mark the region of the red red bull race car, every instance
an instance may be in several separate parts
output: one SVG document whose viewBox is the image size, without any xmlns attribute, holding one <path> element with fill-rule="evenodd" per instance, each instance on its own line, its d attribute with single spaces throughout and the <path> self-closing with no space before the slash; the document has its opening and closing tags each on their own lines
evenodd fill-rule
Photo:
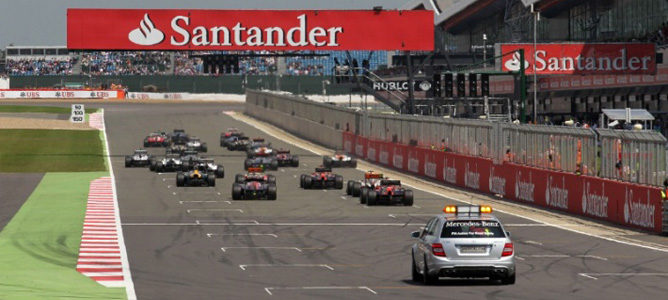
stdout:
<svg viewBox="0 0 668 300">
<path fill-rule="evenodd" d="M 394 204 L 401 204 L 405 206 L 413 206 L 413 191 L 405 188 L 401 186 L 401 182 L 398 180 L 394 180 L 382 179 L 373 189 L 363 189 L 361 196 L 360 202 L 369 206 L 373 206 L 379 204 L 385 204 L 389 205 Z"/>
<path fill-rule="evenodd" d="M 289 150 L 288 150 L 281 149 L 276 151 L 276 156 L 275 156 L 279 166 L 285 166 L 298 167 L 299 165 L 299 157 L 296 155 L 292 155 Z"/>
<path fill-rule="evenodd" d="M 158 132 L 153 132 L 146 136 L 143 143 L 145 148 L 146 147 L 166 147 L 170 145 L 171 143 L 170 137 L 164 132 L 160 132 L 156 131 Z"/>
<path fill-rule="evenodd" d="M 235 200 L 263 199 L 272 200 L 276 200 L 277 194 L 276 180 L 275 176 L 262 173 L 262 169 L 258 168 L 250 168 L 248 174 L 237 174 L 235 178 L 235 182 L 232 187 L 232 199 Z"/>
<path fill-rule="evenodd" d="M 306 189 L 327 189 L 331 188 L 336 189 L 343 189 L 343 176 L 332 173 L 331 168 L 323 167 L 316 167 L 315 172 L 308 174 L 302 174 L 300 178 L 300 187 Z"/>
<path fill-rule="evenodd" d="M 323 166 L 329 168 L 346 167 L 357 168 L 357 163 L 356 159 L 348 155 L 343 152 L 338 151 L 332 156 L 323 156 Z"/>
</svg>

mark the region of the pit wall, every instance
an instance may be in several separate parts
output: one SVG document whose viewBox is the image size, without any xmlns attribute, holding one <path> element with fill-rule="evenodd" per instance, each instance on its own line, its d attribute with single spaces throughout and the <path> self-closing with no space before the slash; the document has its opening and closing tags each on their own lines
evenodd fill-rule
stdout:
<svg viewBox="0 0 668 300">
<path fill-rule="evenodd" d="M 661 233 L 662 229 L 662 202 L 659 188 L 571 173 L 540 169 L 506 162 L 494 163 L 491 159 L 440 151 L 398 142 L 384 141 L 363 137 L 356 128 L 351 126 L 348 131 L 342 130 L 346 123 L 360 125 L 361 118 L 356 112 L 287 95 L 278 95 L 255 91 L 247 91 L 246 113 L 313 142 L 332 148 L 343 150 L 363 159 L 412 174 L 459 187 L 484 193 L 501 195 L 508 200 L 561 211 L 593 219 L 611 222 L 622 226 Z"/>
</svg>

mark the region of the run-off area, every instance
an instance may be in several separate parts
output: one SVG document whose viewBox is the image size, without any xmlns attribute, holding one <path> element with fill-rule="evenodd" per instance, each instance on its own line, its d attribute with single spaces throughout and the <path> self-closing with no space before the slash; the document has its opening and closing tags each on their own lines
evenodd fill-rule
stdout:
<svg viewBox="0 0 668 300">
<path fill-rule="evenodd" d="M 496 213 L 512 234 L 517 256 L 518 283 L 510 287 L 485 280 L 443 280 L 439 285 L 427 287 L 410 281 L 410 232 L 420 230 L 431 214 L 439 214 L 445 204 L 459 204 L 441 196 L 416 190 L 414 207 L 388 206 L 365 207 L 355 198 L 345 196 L 344 190 L 301 190 L 298 186 L 299 175 L 311 171 L 323 161 L 321 157 L 275 138 L 221 113 L 220 106 L 200 104 L 185 106 L 169 105 L 136 110 L 121 106 L 116 114 L 113 106 L 106 110 L 121 216 L 133 279 L 138 298 L 182 299 L 187 298 L 290 298 L 301 299 L 324 298 L 369 298 L 396 299 L 441 297 L 445 294 L 460 297 L 537 298 L 561 298 L 565 295 L 578 298 L 620 298 L 637 297 L 640 290 L 643 295 L 662 297 L 667 291 L 665 284 L 668 262 L 665 253 L 586 236 L 502 213 Z M 125 169 L 120 155 L 134 151 L 148 130 L 182 128 L 210 143 L 208 156 L 225 165 L 226 178 L 218 179 L 214 188 L 176 188 L 174 174 L 156 174 L 140 168 Z M 277 201 L 232 201 L 229 193 L 235 173 L 241 173 L 244 155 L 217 147 L 218 135 L 228 127 L 237 127 L 250 136 L 263 136 L 277 148 L 287 148 L 300 156 L 300 168 L 284 168 L 272 173 L 277 176 L 278 196 Z M 345 180 L 362 178 L 362 170 L 335 169 Z M 159 155 L 161 149 L 150 149 Z"/>
</svg>

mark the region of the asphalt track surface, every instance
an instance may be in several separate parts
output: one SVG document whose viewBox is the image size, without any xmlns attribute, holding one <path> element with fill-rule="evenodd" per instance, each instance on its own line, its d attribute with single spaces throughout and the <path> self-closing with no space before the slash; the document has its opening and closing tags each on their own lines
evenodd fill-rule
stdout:
<svg viewBox="0 0 668 300">
<path fill-rule="evenodd" d="M 116 180 L 121 217 L 134 285 L 139 299 L 415 299 L 419 298 L 494 299 L 663 299 L 668 292 L 668 255 L 664 252 L 609 241 L 560 229 L 502 213 L 495 213 L 512 233 L 517 257 L 517 283 L 510 287 L 482 280 L 443 280 L 438 286 L 423 286 L 410 281 L 410 232 L 418 230 L 430 216 L 439 212 L 445 204 L 458 204 L 452 200 L 416 190 L 414 207 L 364 207 L 341 190 L 305 191 L 298 188 L 298 174 L 309 172 L 321 162 L 321 157 L 265 134 L 224 114 L 228 110 L 240 110 L 241 106 L 200 103 L 147 105 L 127 104 L 103 105 Z M 175 174 L 154 174 L 145 169 L 125 169 L 122 157 L 141 145 L 142 138 L 150 131 L 158 129 L 169 130 L 180 127 L 209 143 L 209 156 L 224 164 L 227 175 L 212 188 L 175 188 Z M 301 168 L 285 168 L 275 172 L 278 183 L 278 201 L 232 201 L 230 193 L 234 173 L 242 173 L 243 152 L 230 152 L 218 146 L 219 132 L 228 127 L 237 127 L 251 136 L 264 136 L 277 147 L 288 148 L 300 156 Z M 346 180 L 363 176 L 360 170 L 336 169 Z M 152 149 L 153 153 L 162 153 L 162 149 Z M 665 239 L 657 236 L 649 236 L 653 239 Z"/>
<path fill-rule="evenodd" d="M 0 232 L 6 226 L 37 186 L 43 177 L 44 173 L 0 173 Z"/>
</svg>

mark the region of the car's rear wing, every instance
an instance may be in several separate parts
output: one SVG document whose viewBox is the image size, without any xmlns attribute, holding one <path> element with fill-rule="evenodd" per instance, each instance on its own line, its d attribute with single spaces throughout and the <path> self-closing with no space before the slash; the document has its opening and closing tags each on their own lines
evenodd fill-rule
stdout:
<svg viewBox="0 0 668 300">
<path fill-rule="evenodd" d="M 251 173 L 261 173 L 263 172 L 263 168 L 257 167 L 250 167 L 249 169 L 248 167 L 248 172 Z"/>
<path fill-rule="evenodd" d="M 315 171 L 318 172 L 331 172 L 332 170 L 331 168 L 323 167 L 319 167 L 315 168 Z"/>
<path fill-rule="evenodd" d="M 386 186 L 387 185 L 401 185 L 401 184 L 400 180 L 381 180 L 380 185 Z"/>
<path fill-rule="evenodd" d="M 382 173 L 368 172 L 366 173 L 365 174 L 365 179 L 376 179 L 383 178 L 383 174 Z"/>
</svg>

